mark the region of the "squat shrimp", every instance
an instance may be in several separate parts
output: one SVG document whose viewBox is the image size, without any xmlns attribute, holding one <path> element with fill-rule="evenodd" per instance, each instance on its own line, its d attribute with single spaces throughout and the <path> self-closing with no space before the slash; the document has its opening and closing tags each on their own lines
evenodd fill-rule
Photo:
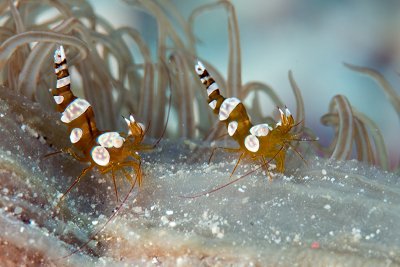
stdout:
<svg viewBox="0 0 400 267">
<path fill-rule="evenodd" d="M 142 182 L 141 159 L 138 153 L 140 151 L 153 149 L 157 146 L 165 132 L 168 123 L 171 101 L 170 96 L 167 120 L 160 138 L 152 145 L 148 145 L 142 144 L 145 134 L 144 125 L 136 121 L 132 115 L 124 119 L 128 127 L 128 133 L 101 131 L 97 128 L 92 107 L 89 102 L 74 95 L 70 87 L 70 79 L 65 52 L 63 46 L 59 46 L 55 51 L 54 56 L 54 68 L 57 79 L 56 88 L 50 91 L 57 105 L 57 109 L 61 114 L 61 120 L 68 128 L 69 136 L 72 146 L 66 149 L 52 153 L 46 156 L 54 155 L 63 152 L 67 152 L 80 162 L 89 163 L 90 165 L 82 170 L 80 174 L 58 200 L 57 207 L 65 197 L 91 169 L 96 168 L 103 174 L 111 172 L 116 196 L 118 203 L 119 201 L 115 172 L 121 171 L 130 183 L 131 188 L 117 208 L 100 229 L 96 231 L 88 241 L 71 253 L 63 258 L 65 258 L 79 251 L 89 243 L 94 236 L 104 229 L 109 222 L 115 217 L 127 199 L 137 183 L 140 186 Z M 136 175 L 135 180 L 125 168 L 132 167 Z"/>
<path fill-rule="evenodd" d="M 266 168 L 269 163 L 274 160 L 276 164 L 276 170 L 283 173 L 285 169 L 285 161 L 287 149 L 291 146 L 291 141 L 299 141 L 297 134 L 291 132 L 293 127 L 297 126 L 291 113 L 287 107 L 283 110 L 278 107 L 280 115 L 280 121 L 273 127 L 265 123 L 256 125 L 252 124 L 245 108 L 239 99 L 235 97 L 227 98 L 220 94 L 219 87 L 213 78 L 208 72 L 202 63 L 199 60 L 195 66 L 196 72 L 206 89 L 208 97 L 208 104 L 215 114 L 217 114 L 220 121 L 225 123 L 228 133 L 238 144 L 239 148 L 229 148 L 228 150 L 241 153 L 231 174 L 233 175 L 241 160 L 246 157 L 261 162 L 261 166 L 257 169 L 264 167 Z M 191 196 L 190 198 L 201 196 L 218 190 L 241 179 L 255 171 L 253 170 L 241 177 L 215 189 L 195 196 Z M 214 148 L 210 158 L 211 158 L 216 148 Z"/>
<path fill-rule="evenodd" d="M 64 150 L 79 161 L 91 164 L 82 170 L 80 174 L 60 198 L 58 203 L 60 203 L 63 199 L 88 171 L 96 167 L 103 174 L 111 172 L 117 201 L 119 201 L 115 175 L 116 171 L 121 171 L 134 188 L 136 181 L 140 187 L 142 181 L 141 164 L 141 158 L 136 152 L 152 148 L 142 144 L 145 133 L 143 124 L 136 122 L 132 115 L 128 118 L 124 118 L 127 124 L 129 130 L 127 134 L 123 133 L 101 131 L 97 128 L 93 110 L 89 102 L 74 95 L 70 87 L 70 79 L 65 52 L 63 46 L 59 46 L 55 51 L 54 56 L 54 68 L 57 79 L 56 89 L 51 89 L 51 93 L 57 105 L 57 109 L 61 113 L 61 121 L 67 126 L 72 147 Z M 132 167 L 136 174 L 135 180 L 125 169 L 127 167 Z"/>
</svg>

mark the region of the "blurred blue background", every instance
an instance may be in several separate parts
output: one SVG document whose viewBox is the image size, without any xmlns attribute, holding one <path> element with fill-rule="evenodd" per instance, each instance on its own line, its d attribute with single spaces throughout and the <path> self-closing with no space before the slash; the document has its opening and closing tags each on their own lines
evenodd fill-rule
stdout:
<svg viewBox="0 0 400 267">
<path fill-rule="evenodd" d="M 343 62 L 378 69 L 400 93 L 399 61 L 400 47 L 400 0 L 377 1 L 373 0 L 324 1 L 320 0 L 249 0 L 245 1 L 231 0 L 236 9 L 240 32 L 241 42 L 242 75 L 243 83 L 250 81 L 260 81 L 272 86 L 291 110 L 295 112 L 295 101 L 287 78 L 288 70 L 293 70 L 294 77 L 301 89 L 306 107 L 306 124 L 318 134 L 323 143 L 327 144 L 332 137 L 332 130 L 320 124 L 320 117 L 328 111 L 330 99 L 337 94 L 344 94 L 357 110 L 365 113 L 377 123 L 384 135 L 392 161 L 398 162 L 400 146 L 398 141 L 400 129 L 399 118 L 391 105 L 378 85 L 368 77 L 352 71 L 343 66 Z M 198 55 L 211 63 L 226 75 L 228 56 L 227 12 L 220 8 L 203 14 L 196 19 L 195 34 L 199 41 L 197 48 Z M 157 40 L 157 28 L 154 19 L 140 11 L 119 1 L 93 0 L 96 12 L 119 26 L 132 24 L 140 28 L 149 44 Z M 198 6 L 215 1 L 172 0 L 166 2 L 174 4 L 184 17 L 188 18 L 192 10 Z M 274 103 L 266 101 L 265 106 L 266 112 L 271 113 L 275 107 Z"/>
</svg>

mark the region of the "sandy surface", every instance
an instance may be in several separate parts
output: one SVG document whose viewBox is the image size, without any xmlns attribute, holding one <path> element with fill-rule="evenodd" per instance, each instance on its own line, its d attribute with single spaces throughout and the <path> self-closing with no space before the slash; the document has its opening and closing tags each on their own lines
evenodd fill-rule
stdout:
<svg viewBox="0 0 400 267">
<path fill-rule="evenodd" d="M 102 226 L 117 205 L 110 177 L 92 171 L 68 196 L 58 216 L 52 217 L 56 200 L 85 166 L 63 154 L 43 160 L 43 156 L 67 144 L 68 138 L 58 122 L 58 113 L 44 112 L 27 99 L 6 93 L 0 88 L 0 228 L 1 266 L 103 266 L 110 265 L 187 266 L 191 265 L 212 266 L 296 266 L 400 266 L 400 186 L 399 177 L 352 161 L 344 162 L 332 162 L 306 154 L 308 165 L 303 164 L 298 157 L 289 157 L 285 176 L 279 175 L 271 182 L 260 170 L 237 183 L 212 194 L 194 199 L 184 199 L 180 195 L 192 195 L 230 181 L 229 175 L 235 164 L 236 155 L 219 152 L 210 165 L 206 163 L 210 150 L 197 156 L 194 162 L 188 163 L 195 145 L 186 141 L 163 141 L 156 150 L 142 155 L 144 176 L 143 186 L 131 194 L 121 212 L 86 248 L 66 258 L 62 258 L 89 240 L 91 233 Z M 245 161 L 233 177 L 237 177 L 257 166 Z M 120 174 L 119 185 L 120 195 L 126 194 L 129 187 Z"/>
</svg>

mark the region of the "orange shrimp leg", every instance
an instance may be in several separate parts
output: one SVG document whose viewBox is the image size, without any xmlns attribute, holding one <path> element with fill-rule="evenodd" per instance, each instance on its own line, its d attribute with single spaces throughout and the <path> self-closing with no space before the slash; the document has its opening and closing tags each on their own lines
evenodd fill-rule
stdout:
<svg viewBox="0 0 400 267">
<path fill-rule="evenodd" d="M 79 156 L 76 152 L 74 152 L 72 148 L 66 148 L 59 150 L 45 155 L 44 154 L 43 159 L 45 159 L 49 157 L 54 156 L 58 154 L 64 153 L 68 153 L 69 154 L 77 160 L 81 162 L 87 162 L 87 159 L 84 158 Z"/>
<path fill-rule="evenodd" d="M 134 185 L 136 182 L 137 179 L 139 186 L 140 186 L 142 181 L 141 168 L 141 161 L 137 162 L 132 160 L 133 161 L 126 161 L 119 164 L 120 167 L 121 165 L 121 169 L 124 174 L 129 182 Z M 132 167 L 135 171 L 137 177 L 135 181 L 133 183 L 133 179 L 132 178 L 123 167 Z"/>
<path fill-rule="evenodd" d="M 88 241 L 87 241 L 82 245 L 75 250 L 61 258 L 67 258 L 76 253 L 80 251 L 84 248 L 92 241 L 94 237 L 100 233 L 111 221 L 119 212 L 125 203 L 132 192 L 139 178 L 139 175 L 141 178 L 141 162 L 139 162 L 137 167 L 138 171 L 136 175 L 136 178 L 133 183 L 128 192 L 122 201 L 115 210 L 115 211 L 100 228 L 93 233 L 92 232 L 91 236 Z M 122 164 L 118 164 L 121 166 L 121 165 L 125 165 L 123 162 Z M 127 164 L 127 166 L 130 165 L 133 163 L 129 163 L 131 164 Z M 129 162 L 124 162 L 127 163 Z"/>
<path fill-rule="evenodd" d="M 88 171 L 92 169 L 95 165 L 94 166 L 93 164 L 88 167 L 84 169 L 83 169 L 81 173 L 69 187 L 63 194 L 60 198 L 56 206 L 56 209 L 60 205 L 62 201 L 65 197 L 80 180 L 83 176 L 85 176 Z"/>
<path fill-rule="evenodd" d="M 65 152 L 61 150 L 57 150 L 59 151 L 54 151 L 56 152 L 49 153 L 43 156 L 43 159 L 45 159 L 56 155 Z"/>
<path fill-rule="evenodd" d="M 238 152 L 242 150 L 239 148 L 234 148 L 218 147 L 214 147 L 212 150 L 211 154 L 208 161 L 208 164 L 210 164 L 212 158 L 215 152 L 215 150 L 220 149 L 221 149 L 232 152 Z"/>
<path fill-rule="evenodd" d="M 179 197 L 192 199 L 207 195 L 213 193 L 222 189 L 241 180 L 245 178 L 251 174 L 265 167 L 266 166 L 280 154 L 284 148 L 284 146 L 281 146 L 281 147 L 278 151 L 271 159 L 267 161 L 263 164 L 254 169 L 249 171 L 243 175 L 238 178 L 234 179 L 229 182 L 216 187 L 217 188 L 212 189 L 208 191 L 202 192 L 195 195 L 189 196 L 179 196 Z"/>
<path fill-rule="evenodd" d="M 269 178 L 269 181 L 272 181 L 273 179 L 268 169 L 268 163 L 265 158 L 264 156 L 260 157 L 262 158 L 262 165 L 264 169 L 267 173 Z"/>
<path fill-rule="evenodd" d="M 126 178 L 131 184 L 132 185 L 134 185 L 136 181 L 136 179 L 134 182 L 130 174 L 123 168 L 121 168 L 122 171 Z"/>
<path fill-rule="evenodd" d="M 238 160 L 232 172 L 231 173 L 230 177 L 232 177 L 241 160 L 245 154 L 244 152 L 242 153 L 240 154 L 242 155 L 240 155 Z"/>
<path fill-rule="evenodd" d="M 114 168 L 112 168 L 112 176 L 114 187 L 115 192 L 117 201 L 118 204 L 119 201 L 118 192 L 117 190 L 116 181 Z"/>
</svg>

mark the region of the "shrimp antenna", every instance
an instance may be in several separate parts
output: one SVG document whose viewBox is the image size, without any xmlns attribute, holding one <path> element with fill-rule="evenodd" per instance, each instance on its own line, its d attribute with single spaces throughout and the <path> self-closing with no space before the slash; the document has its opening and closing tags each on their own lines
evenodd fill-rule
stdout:
<svg viewBox="0 0 400 267">
<path fill-rule="evenodd" d="M 91 237 L 84 244 L 80 246 L 76 249 L 68 254 L 60 258 L 55 259 L 56 261 L 67 258 L 78 252 L 82 251 L 82 249 L 83 249 L 88 246 L 88 245 L 93 239 L 98 234 L 105 229 L 105 228 L 120 211 L 132 192 L 135 186 L 138 179 L 138 175 L 141 175 L 141 170 L 140 168 L 141 162 L 139 163 L 138 172 L 140 174 L 137 174 L 135 180 L 131 186 L 130 189 L 126 195 L 123 200 L 117 207 L 113 213 L 107 220 L 103 225 L 103 226 L 90 235 Z"/>
<path fill-rule="evenodd" d="M 319 141 L 319 138 L 318 137 L 314 139 L 296 138 L 298 139 L 294 138 L 290 138 L 290 141 L 305 142 L 312 142 Z"/>
<path fill-rule="evenodd" d="M 172 91 L 170 91 L 169 102 L 168 104 L 167 119 L 165 124 L 161 135 L 153 146 L 154 149 L 160 142 L 164 135 L 166 131 L 169 120 L 170 113 L 172 100 Z M 168 76 L 168 80 L 170 87 L 172 83 L 171 81 L 171 78 L 169 73 L 167 70 Z M 168 70 L 166 65 L 167 65 L 165 61 L 162 58 L 161 61 L 162 62 L 164 67 Z"/>
<path fill-rule="evenodd" d="M 292 144 L 288 142 L 287 144 L 291 147 L 296 154 L 300 157 L 305 164 L 306 165 L 308 166 L 308 163 L 297 149 Z M 302 140 L 305 141 L 307 140 Z"/>
<path fill-rule="evenodd" d="M 159 144 L 163 137 L 166 131 L 169 120 L 171 106 L 172 98 L 172 92 L 169 97 L 169 103 L 167 115 L 167 119 L 165 124 L 161 135 L 155 143 L 154 142 L 153 148 L 154 148 Z"/>
<path fill-rule="evenodd" d="M 237 182 L 243 179 L 249 175 L 268 165 L 272 160 L 274 160 L 277 155 L 283 150 L 284 146 L 281 146 L 281 147 L 277 153 L 272 158 L 255 169 L 250 171 L 236 179 L 233 180 L 229 182 L 219 186 L 211 190 L 194 195 L 190 196 L 178 196 L 182 198 L 193 199 L 206 195 L 213 193 L 228 186 Z"/>
</svg>

